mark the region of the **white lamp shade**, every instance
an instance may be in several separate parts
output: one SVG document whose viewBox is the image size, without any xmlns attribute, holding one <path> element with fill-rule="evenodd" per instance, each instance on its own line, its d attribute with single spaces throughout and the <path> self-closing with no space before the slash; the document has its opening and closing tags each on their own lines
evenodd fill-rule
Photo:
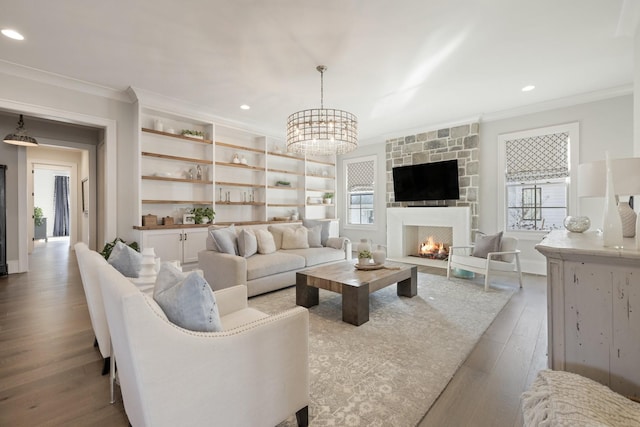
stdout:
<svg viewBox="0 0 640 427">
<path fill-rule="evenodd" d="M 611 165 L 614 183 L 614 190 L 616 195 L 623 196 L 640 195 L 640 157 L 632 157 L 634 158 L 611 159 Z M 605 160 L 586 163 L 583 163 L 578 166 L 578 179 L 577 184 L 579 197 L 605 197 L 606 175 Z"/>
</svg>

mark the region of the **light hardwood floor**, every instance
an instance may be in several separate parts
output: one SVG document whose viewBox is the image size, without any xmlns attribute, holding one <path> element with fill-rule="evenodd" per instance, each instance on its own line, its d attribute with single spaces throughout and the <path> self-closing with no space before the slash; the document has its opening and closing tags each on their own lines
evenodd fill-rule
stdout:
<svg viewBox="0 0 640 427">
<path fill-rule="evenodd" d="M 99 351 L 92 346 L 94 338 L 74 252 L 69 252 L 65 241 L 51 241 L 38 244 L 31 257 L 32 272 L 0 278 L 0 426 L 128 426 L 119 391 L 116 404 L 110 405 L 108 376 L 101 376 L 102 360 Z M 519 395 L 532 381 L 537 371 L 546 365 L 546 283 L 544 277 L 526 276 L 524 289 L 516 293 L 490 327 L 419 426 L 520 426 L 521 422 Z M 443 273 L 438 270 L 422 270 L 431 273 Z"/>
</svg>

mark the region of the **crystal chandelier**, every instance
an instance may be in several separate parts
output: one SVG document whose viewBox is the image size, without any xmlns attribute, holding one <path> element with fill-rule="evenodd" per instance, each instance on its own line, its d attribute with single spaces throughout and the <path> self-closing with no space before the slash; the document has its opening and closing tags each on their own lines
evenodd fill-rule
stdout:
<svg viewBox="0 0 640 427">
<path fill-rule="evenodd" d="M 357 117 L 346 111 L 334 109 L 324 109 L 323 102 L 323 74 L 327 66 L 320 65 L 315 68 L 321 73 L 321 105 L 319 109 L 309 109 L 299 111 L 290 115 L 287 121 L 287 151 L 307 155 L 330 155 L 347 153 L 357 148 Z"/>
<path fill-rule="evenodd" d="M 38 145 L 36 139 L 28 135 L 24 127 L 23 115 L 20 114 L 17 128 L 15 132 L 7 135 L 4 139 L 4 142 L 9 144 L 25 146 L 32 147 L 37 147 Z"/>
</svg>

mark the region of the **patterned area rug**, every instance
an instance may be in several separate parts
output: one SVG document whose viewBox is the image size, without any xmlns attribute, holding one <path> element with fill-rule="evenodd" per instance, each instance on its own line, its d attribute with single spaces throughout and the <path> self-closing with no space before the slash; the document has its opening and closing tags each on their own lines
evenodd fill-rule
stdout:
<svg viewBox="0 0 640 427">
<path fill-rule="evenodd" d="M 459 279 L 448 280 L 444 277 L 418 272 L 418 296 L 410 298 L 396 296 L 396 286 L 392 285 L 370 295 L 370 321 L 358 327 L 341 322 L 341 295 L 320 289 L 320 304 L 310 309 L 310 341 L 309 345 L 310 393 L 309 422 L 313 426 L 415 426 L 421 419 L 448 383 L 486 329 L 513 294 L 513 290 L 492 289 L 485 293 L 481 285 Z M 270 314 L 295 306 L 295 286 L 287 289 L 249 299 L 249 305 Z M 294 415 L 277 427 L 296 426 Z"/>
</svg>

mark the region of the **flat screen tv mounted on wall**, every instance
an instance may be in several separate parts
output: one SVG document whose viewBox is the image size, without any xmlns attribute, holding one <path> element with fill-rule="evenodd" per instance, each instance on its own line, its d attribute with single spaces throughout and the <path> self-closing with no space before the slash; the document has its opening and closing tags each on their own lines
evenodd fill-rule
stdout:
<svg viewBox="0 0 640 427">
<path fill-rule="evenodd" d="M 457 160 L 448 160 L 444 161 L 405 166 L 396 167 L 392 169 L 395 199 L 396 202 L 411 201 L 442 200 L 455 200 L 460 198 L 458 176 L 458 164 Z"/>
</svg>

